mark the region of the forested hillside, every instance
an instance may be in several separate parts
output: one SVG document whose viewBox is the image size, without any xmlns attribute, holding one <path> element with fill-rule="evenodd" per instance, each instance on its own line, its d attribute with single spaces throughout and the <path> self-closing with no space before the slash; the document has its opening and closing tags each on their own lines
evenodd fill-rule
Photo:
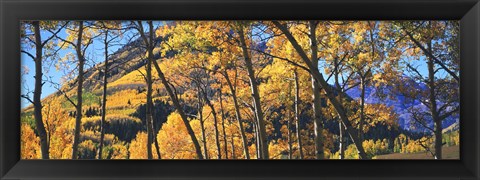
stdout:
<svg viewBox="0 0 480 180">
<path fill-rule="evenodd" d="M 22 103 L 26 102 L 21 114 L 21 159 L 386 159 L 459 159 L 459 21 L 161 21 L 22 21 L 22 48 Z"/>
</svg>

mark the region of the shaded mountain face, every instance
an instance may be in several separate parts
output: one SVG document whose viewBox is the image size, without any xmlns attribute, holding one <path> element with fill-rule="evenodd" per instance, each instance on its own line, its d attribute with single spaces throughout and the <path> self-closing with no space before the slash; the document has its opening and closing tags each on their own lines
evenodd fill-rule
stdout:
<svg viewBox="0 0 480 180">
<path fill-rule="evenodd" d="M 388 106 L 393 107 L 394 111 L 399 115 L 399 119 L 398 123 L 400 128 L 407 130 L 419 132 L 424 132 L 426 129 L 420 126 L 415 126 L 412 118 L 412 114 L 409 110 L 409 108 L 413 108 L 417 109 L 421 112 L 429 113 L 429 109 L 421 102 L 417 100 L 413 101 L 400 94 L 396 94 L 392 92 L 392 87 L 384 87 L 376 88 L 373 86 L 368 86 L 365 91 L 365 104 L 374 104 L 383 103 Z M 459 116 L 460 115 L 456 114 L 449 117 L 444 120 L 442 125 L 444 129 L 449 128 L 458 129 L 459 120 Z M 361 91 L 358 86 L 353 88 L 346 92 L 351 98 L 358 100 L 360 97 Z M 418 91 L 423 91 L 427 90 L 427 86 L 422 83 L 416 83 L 411 81 L 411 87 L 420 90 Z M 433 127 L 433 121 L 431 118 L 427 118 L 427 123 L 429 127 Z M 387 97 L 381 97 L 380 93 L 381 94 L 388 94 L 392 93 L 391 98 Z M 437 101 L 437 106 L 442 106 L 445 102 Z M 457 128 L 453 127 L 449 126 L 457 126 Z"/>
<path fill-rule="evenodd" d="M 138 100 L 146 90 L 145 82 L 143 79 L 130 81 L 126 84 L 114 85 L 117 81 L 130 74 L 133 74 L 140 70 L 146 65 L 147 61 L 141 58 L 144 53 L 142 42 L 139 38 L 121 47 L 115 52 L 109 56 L 108 72 L 105 74 L 105 63 L 101 60 L 90 68 L 85 70 L 83 88 L 83 111 L 82 128 L 87 131 L 92 131 L 89 137 L 82 137 L 82 141 L 87 139 L 97 143 L 99 142 L 99 137 L 101 113 L 101 99 L 103 92 L 103 77 L 107 76 L 108 85 L 107 92 L 107 112 L 105 130 L 106 134 L 114 135 L 119 140 L 126 142 L 130 142 L 136 135 L 138 131 L 145 131 L 145 105 Z M 173 111 L 173 107 L 166 103 L 161 101 L 155 100 L 154 104 L 155 124 L 155 133 L 159 130 L 169 114 Z M 76 92 L 77 87 L 76 78 L 62 85 L 61 89 L 68 94 L 73 101 L 77 100 Z M 22 109 L 22 118 L 36 131 L 35 124 L 33 121 L 33 105 Z M 69 118 L 75 118 L 76 112 L 72 105 L 65 101 L 61 105 L 62 109 L 65 110 Z M 43 102 L 47 102 L 52 99 L 65 97 L 62 92 L 58 91 L 42 99 Z M 165 53 L 167 58 L 172 57 L 175 53 L 173 51 Z M 160 54 L 157 50 L 154 57 L 156 59 L 160 59 Z M 156 41 L 162 41 L 163 37 L 158 37 Z M 123 100 L 115 101 L 115 98 Z M 113 96 L 110 100 L 109 96 Z M 116 101 L 113 103 L 109 102 Z"/>
<path fill-rule="evenodd" d="M 143 58 L 141 58 L 145 51 L 142 47 L 142 40 L 143 39 L 139 38 L 133 41 L 132 41 L 120 48 L 110 56 L 108 65 L 109 69 L 106 75 L 109 83 L 113 82 L 132 72 L 137 70 L 146 65 L 147 61 Z M 101 88 L 103 77 L 105 75 L 104 68 L 104 62 L 102 61 L 94 65 L 93 67 L 86 70 L 84 75 L 85 79 L 83 85 L 86 91 L 92 92 Z M 109 89 L 109 96 L 114 91 L 125 89 L 132 89 L 132 87 L 116 87 L 120 89 Z M 70 91 L 76 88 L 75 84 L 77 80 L 73 80 L 69 87 L 71 87 L 66 91 Z M 166 58 L 172 57 L 175 53 L 174 51 L 166 52 Z M 165 38 L 159 37 L 155 39 L 157 46 Z M 159 60 L 160 56 L 160 52 L 154 52 L 154 58 Z M 137 82 L 141 84 L 144 84 L 144 82 Z M 55 94 L 60 96 L 60 93 Z M 137 83 L 136 81 L 131 83 Z"/>
</svg>

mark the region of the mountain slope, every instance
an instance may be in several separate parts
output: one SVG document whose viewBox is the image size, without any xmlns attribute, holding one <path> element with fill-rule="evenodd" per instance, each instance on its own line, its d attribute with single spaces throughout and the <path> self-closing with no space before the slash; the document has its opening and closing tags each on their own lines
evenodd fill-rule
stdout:
<svg viewBox="0 0 480 180">
<path fill-rule="evenodd" d="M 413 102 L 411 102 L 402 95 L 400 94 L 395 94 L 393 99 L 391 98 L 382 98 L 377 94 L 378 89 L 372 86 L 368 86 L 365 91 L 365 99 L 366 104 L 371 104 L 384 103 L 388 106 L 393 106 L 394 110 L 399 116 L 399 125 L 402 129 L 422 132 L 426 129 L 419 127 L 412 127 L 411 114 L 408 109 L 414 107 L 412 108 L 417 108 L 424 112 L 428 112 L 428 108 L 424 104 L 417 100 Z M 444 120 L 443 127 L 446 128 L 456 123 L 459 123 L 459 115 L 454 115 Z M 358 86 L 353 88 L 346 92 L 350 96 L 354 99 L 359 99 L 361 91 Z M 425 90 L 427 87 L 423 84 L 416 83 L 412 88 L 415 88 L 421 90 Z M 391 87 L 382 87 L 383 93 L 391 92 Z M 433 127 L 433 122 L 430 118 L 428 122 L 430 127 Z M 440 106 L 444 103 L 437 101 L 438 106 Z"/>
</svg>

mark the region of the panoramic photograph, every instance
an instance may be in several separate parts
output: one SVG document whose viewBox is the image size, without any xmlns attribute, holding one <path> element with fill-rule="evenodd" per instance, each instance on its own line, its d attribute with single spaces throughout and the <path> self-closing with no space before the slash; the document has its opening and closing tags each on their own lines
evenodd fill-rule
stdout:
<svg viewBox="0 0 480 180">
<path fill-rule="evenodd" d="M 460 21 L 326 21 L 322 20 L 292 21 L 85 21 L 67 21 L 21 21 L 20 28 L 21 94 L 20 141 L 21 159 L 95 159 L 99 160 L 120 159 L 144 159 L 155 160 L 178 159 L 201 160 L 219 159 L 240 160 L 274 159 L 291 160 L 345 160 L 349 159 L 372 160 L 390 159 L 413 160 L 424 159 L 439 160 L 460 159 Z"/>
</svg>

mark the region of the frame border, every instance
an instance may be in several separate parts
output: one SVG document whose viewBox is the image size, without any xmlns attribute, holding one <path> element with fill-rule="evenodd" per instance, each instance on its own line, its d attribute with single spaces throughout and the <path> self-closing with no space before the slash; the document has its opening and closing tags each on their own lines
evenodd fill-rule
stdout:
<svg viewBox="0 0 480 180">
<path fill-rule="evenodd" d="M 0 179 L 59 179 L 71 178 L 86 179 L 149 179 L 153 178 L 178 179 L 319 179 L 433 179 L 480 179 L 480 122 L 480 0 L 329 0 L 159 0 L 84 0 L 0 0 L 0 157 Z M 31 19 L 64 19 L 141 20 L 145 19 L 184 20 L 193 18 L 200 20 L 247 20 L 252 19 L 265 20 L 276 19 L 289 20 L 293 19 L 354 20 L 374 19 L 379 20 L 461 20 L 461 83 L 460 87 L 461 109 L 461 148 L 461 159 L 440 161 L 426 160 L 387 160 L 365 161 L 347 160 L 341 161 L 289 160 L 285 161 L 267 160 L 248 161 L 244 160 L 212 160 L 208 161 L 174 160 L 151 161 L 145 160 L 80 160 L 76 161 L 62 160 L 20 160 L 19 154 L 20 110 L 20 61 L 15 60 L 20 57 L 19 21 Z"/>
</svg>

